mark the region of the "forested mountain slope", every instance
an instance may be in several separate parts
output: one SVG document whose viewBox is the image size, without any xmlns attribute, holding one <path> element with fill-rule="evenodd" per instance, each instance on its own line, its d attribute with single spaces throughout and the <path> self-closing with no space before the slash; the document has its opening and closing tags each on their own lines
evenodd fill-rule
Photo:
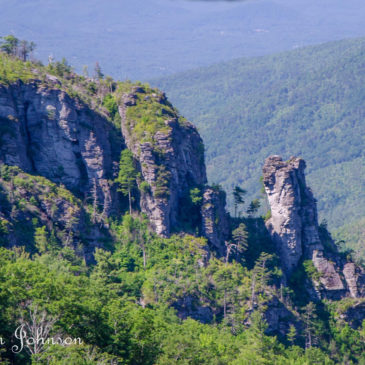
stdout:
<svg viewBox="0 0 365 365">
<path fill-rule="evenodd" d="M 248 364 L 355 364 L 364 362 L 365 312 L 365 268 L 356 263 L 351 253 L 340 253 L 323 224 L 318 225 L 316 201 L 305 179 L 306 162 L 299 157 L 284 161 L 279 155 L 266 158 L 262 171 L 268 211 L 264 220 L 253 210 L 249 217 L 231 218 L 225 210 L 225 193 L 219 185 L 207 185 L 203 142 L 195 127 L 178 113 L 162 91 L 141 83 L 118 82 L 99 74 L 94 79 L 76 74 L 66 62 L 53 62 L 45 66 L 38 62 L 25 61 L 9 36 L 2 45 L 5 51 L 0 53 L 0 334 L 1 342 L 0 363 L 46 365 L 73 364 L 125 364 L 134 365 L 207 364 L 237 365 Z M 28 340 L 21 343 L 19 336 Z"/>
<path fill-rule="evenodd" d="M 365 38 L 330 43 L 319 46 L 305 48 L 272 56 L 249 59 L 241 59 L 179 74 L 152 82 L 167 91 L 169 97 L 185 116 L 196 123 L 205 142 L 208 177 L 211 182 L 221 183 L 229 192 L 236 183 L 248 189 L 250 197 L 259 196 L 258 181 L 261 173 L 260 168 L 265 157 L 271 154 L 280 154 L 288 158 L 295 153 L 308 161 L 308 180 L 319 202 L 320 217 L 328 221 L 332 230 L 351 223 L 356 227 L 356 221 L 365 215 L 365 161 L 364 157 L 365 135 Z M 348 233 L 355 245 L 361 235 Z"/>
</svg>

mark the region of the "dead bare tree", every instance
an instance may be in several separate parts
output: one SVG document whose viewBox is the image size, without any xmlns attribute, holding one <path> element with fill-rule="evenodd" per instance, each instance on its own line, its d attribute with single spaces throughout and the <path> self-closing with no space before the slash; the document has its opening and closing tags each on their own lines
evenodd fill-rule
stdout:
<svg viewBox="0 0 365 365">
<path fill-rule="evenodd" d="M 20 340 L 20 346 L 13 346 L 14 352 L 20 352 L 24 349 L 32 355 L 36 355 L 41 353 L 48 342 L 49 337 L 56 321 L 58 320 L 58 316 L 51 315 L 45 310 L 39 310 L 38 305 L 27 304 L 28 309 L 27 313 L 22 315 L 20 319 L 20 325 L 15 332 L 16 338 Z"/>
</svg>

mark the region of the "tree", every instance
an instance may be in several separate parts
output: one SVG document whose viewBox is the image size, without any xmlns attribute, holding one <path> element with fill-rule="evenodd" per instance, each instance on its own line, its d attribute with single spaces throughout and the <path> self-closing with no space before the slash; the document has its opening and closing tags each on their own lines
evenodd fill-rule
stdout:
<svg viewBox="0 0 365 365">
<path fill-rule="evenodd" d="M 245 190 L 238 186 L 235 186 L 234 190 L 233 191 L 234 205 L 235 213 L 235 217 L 237 217 L 237 210 L 239 205 L 243 205 L 245 202 L 243 198 L 246 193 L 247 193 L 246 190 Z"/>
<path fill-rule="evenodd" d="M 36 43 L 32 41 L 31 41 L 28 46 L 29 55 L 31 58 L 32 61 L 32 56 L 34 51 L 36 47 Z"/>
<path fill-rule="evenodd" d="M 106 76 L 105 79 L 105 81 L 108 87 L 110 93 L 112 93 L 114 90 L 114 81 L 112 77 L 110 76 Z"/>
<path fill-rule="evenodd" d="M 290 324 L 290 326 L 287 336 L 287 338 L 291 346 L 293 346 L 294 345 L 297 334 L 296 329 L 294 325 Z"/>
<path fill-rule="evenodd" d="M 101 67 L 99 63 L 100 62 L 96 62 L 95 64 L 94 71 L 95 78 L 98 80 L 102 80 L 104 76 L 104 74 L 102 72 Z"/>
<path fill-rule="evenodd" d="M 19 43 L 19 39 L 12 35 L 6 35 L 8 36 L 1 37 L 2 41 L 2 43 L 0 47 L 1 50 L 9 55 L 17 55 L 18 47 Z"/>
<path fill-rule="evenodd" d="M 232 250 L 236 250 L 237 249 L 237 245 L 232 242 L 229 241 L 225 241 L 226 251 L 226 255 L 225 262 L 226 266 L 227 266 L 230 255 L 232 251 Z"/>
<path fill-rule="evenodd" d="M 251 297 L 251 309 L 253 309 L 256 295 L 259 291 L 264 292 L 272 276 L 272 272 L 268 269 L 268 265 L 272 260 L 274 256 L 265 252 L 262 252 L 260 256 L 256 262 L 254 269 L 252 271 Z"/>
<path fill-rule="evenodd" d="M 42 254 L 46 252 L 48 244 L 47 245 L 48 239 L 46 230 L 46 226 L 41 226 L 43 227 L 37 227 L 35 231 L 34 242 L 35 240 L 35 245 L 39 252 L 40 253 Z"/>
<path fill-rule="evenodd" d="M 241 223 L 238 228 L 235 229 L 232 233 L 233 242 L 229 241 L 225 241 L 226 251 L 226 256 L 225 260 L 226 264 L 227 265 L 231 252 L 235 251 L 236 254 L 244 252 L 247 249 L 248 245 L 247 238 L 248 240 L 248 232 L 247 232 L 245 224 Z"/>
<path fill-rule="evenodd" d="M 87 65 L 83 65 L 82 72 L 83 76 L 86 78 L 90 77 L 89 76 L 88 67 Z"/>
<path fill-rule="evenodd" d="M 257 213 L 258 209 L 260 208 L 261 204 L 259 199 L 254 199 L 250 204 L 247 210 L 247 214 L 251 217 L 256 213 Z"/>
<path fill-rule="evenodd" d="M 20 41 L 19 52 L 19 57 L 24 61 L 26 61 L 27 60 L 29 55 L 31 55 L 34 50 L 36 46 L 37 45 L 33 42 L 30 42 L 23 40 Z"/>
<path fill-rule="evenodd" d="M 120 191 L 125 195 L 128 195 L 129 203 L 129 211 L 132 215 L 132 191 L 136 184 L 136 179 L 138 174 L 133 157 L 132 151 L 126 149 L 122 151 L 121 156 L 119 167 L 119 173 L 116 182 L 120 185 L 120 189 L 117 190 Z"/>
<path fill-rule="evenodd" d="M 233 229 L 232 236 L 233 240 L 237 246 L 237 251 L 240 252 L 247 250 L 248 246 L 248 233 L 246 225 L 242 222 L 234 231 Z"/>
<path fill-rule="evenodd" d="M 98 200 L 97 187 L 96 180 L 97 179 L 93 178 L 93 185 L 91 191 L 93 203 L 92 221 L 93 224 L 97 223 L 96 222 L 96 218 L 98 210 Z"/>
<path fill-rule="evenodd" d="M 200 188 L 199 190 L 197 187 L 190 190 L 190 197 L 192 204 L 196 206 L 200 206 L 202 202 L 203 199 Z"/>
<path fill-rule="evenodd" d="M 312 347 L 313 344 L 315 339 L 315 334 L 316 326 L 315 321 L 317 317 L 315 310 L 316 310 L 315 305 L 313 302 L 309 302 L 304 308 L 303 319 L 305 327 L 304 329 L 305 343 L 305 347 L 308 348 Z"/>
<path fill-rule="evenodd" d="M 33 305 L 30 301 L 30 304 L 27 304 L 28 313 L 20 318 L 20 325 L 15 332 L 15 336 L 18 338 L 25 338 L 34 339 L 34 341 L 25 341 L 24 344 L 25 348 L 29 353 L 33 355 L 37 355 L 44 351 L 46 340 L 48 339 L 51 332 L 59 317 L 50 315 L 45 309 L 40 311 L 37 305 Z M 22 341 L 21 347 L 17 346 L 14 347 L 15 351 L 13 350 L 16 353 L 21 352 L 23 344 Z M 56 336 L 55 343 L 57 340 L 57 336 Z"/>
</svg>

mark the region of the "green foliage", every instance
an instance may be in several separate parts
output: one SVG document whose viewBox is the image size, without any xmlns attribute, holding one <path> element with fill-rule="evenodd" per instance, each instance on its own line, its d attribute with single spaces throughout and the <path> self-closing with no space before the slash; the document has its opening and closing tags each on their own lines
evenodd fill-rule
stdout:
<svg viewBox="0 0 365 365">
<path fill-rule="evenodd" d="M 139 187 L 141 191 L 141 192 L 146 193 L 148 193 L 150 190 L 150 184 L 146 181 L 142 181 L 139 185 Z"/>
<path fill-rule="evenodd" d="M 108 111 L 112 120 L 115 120 L 116 116 L 119 115 L 118 112 L 118 107 L 115 96 L 111 95 L 113 94 L 108 94 L 104 97 L 103 101 L 103 105 Z"/>
<path fill-rule="evenodd" d="M 165 100 L 161 92 L 156 89 L 152 89 L 148 86 L 136 87 L 136 104 L 132 106 L 128 107 L 126 114 L 128 127 L 134 140 L 141 143 L 146 142 L 154 142 L 154 137 L 157 132 L 166 133 L 171 129 L 165 122 L 166 120 L 179 117 L 177 113 L 169 102 Z M 121 93 L 120 88 L 117 92 Z"/>
<path fill-rule="evenodd" d="M 136 168 L 135 163 L 132 152 L 127 149 L 122 151 L 120 160 L 119 169 L 119 173 L 117 179 L 115 180 L 120 186 L 119 192 L 120 190 L 124 195 L 128 195 L 130 212 L 131 212 L 132 200 L 132 191 L 136 186 L 136 181 L 138 172 Z"/>
<path fill-rule="evenodd" d="M 190 198 L 193 205 L 195 205 L 200 206 L 202 202 L 203 199 L 201 191 L 199 188 L 196 187 L 190 190 Z"/>
<path fill-rule="evenodd" d="M 78 229 L 79 219 L 83 224 L 88 218 L 88 214 L 84 215 L 81 201 L 66 189 L 53 183 L 44 177 L 27 174 L 17 167 L 2 165 L 0 169 L 0 219 L 5 222 L 0 237 L 2 243 L 7 246 L 9 240 L 14 239 L 18 242 L 25 242 L 28 252 L 55 252 L 64 245 L 73 242 L 80 244 L 83 240 Z"/>
<path fill-rule="evenodd" d="M 28 57 L 34 50 L 36 46 L 34 42 L 29 42 L 25 40 L 20 40 L 12 35 L 8 35 L 0 38 L 0 50 L 10 56 L 18 57 L 25 62 L 28 58 Z"/>
<path fill-rule="evenodd" d="M 60 61 L 50 62 L 48 66 L 47 67 L 48 72 L 49 72 L 59 77 L 66 77 L 70 76 L 73 71 L 71 65 L 69 65 L 66 59 L 62 57 L 61 63 Z"/>
<path fill-rule="evenodd" d="M 258 199 L 254 199 L 250 204 L 248 208 L 247 209 L 247 214 L 251 217 L 258 211 L 261 206 L 260 200 Z"/>
<path fill-rule="evenodd" d="M 244 58 L 225 63 L 186 72 L 157 80 L 153 83 L 167 92 L 169 98 L 180 111 L 197 125 L 207 147 L 206 154 L 209 180 L 221 183 L 227 191 L 243 181 L 248 192 L 247 198 L 252 200 L 258 197 L 260 188 L 257 184 L 265 158 L 275 153 L 285 156 L 299 155 L 307 161 L 308 167 L 307 180 L 318 202 L 319 215 L 328 219 L 330 230 L 341 228 L 341 239 L 350 239 L 352 247 L 363 253 L 361 223 L 343 228 L 344 223 L 354 223 L 365 216 L 365 192 L 362 183 L 365 173 L 363 161 L 364 127 L 364 86 L 363 60 L 365 56 L 365 39 L 361 38 L 336 42 L 253 59 Z M 235 211 L 233 199 L 229 196 L 231 210 Z"/>
<path fill-rule="evenodd" d="M 269 209 L 266 213 L 263 218 L 265 221 L 269 220 L 271 217 L 271 209 Z"/>
<path fill-rule="evenodd" d="M 47 251 L 47 247 L 48 239 L 46 232 L 46 228 L 47 227 L 44 226 L 36 228 L 35 233 L 35 239 L 34 237 L 35 245 L 36 247 L 41 254 L 45 253 Z"/>
<path fill-rule="evenodd" d="M 2 39 L 0 47 L 1 51 L 2 51 L 9 55 L 14 55 L 14 57 L 17 53 L 17 48 L 19 44 L 19 39 L 12 35 L 7 35 L 9 36 L 0 37 L 0 39 Z"/>
<path fill-rule="evenodd" d="M 338 318 L 358 302 L 347 300 L 335 307 L 296 302 L 297 309 L 293 309 L 287 296 L 280 288 L 282 274 L 262 219 L 252 217 L 259 207 L 258 200 L 253 200 L 248 209 L 249 218 L 233 219 L 232 241 L 227 242 L 227 257 L 219 258 L 209 250 L 207 240 L 198 236 L 201 223 L 197 218 L 202 200 L 201 187 L 193 187 L 178 203 L 189 219 L 178 212 L 180 224 L 191 223 L 188 231 L 197 235 L 180 234 L 165 238 L 157 237 L 150 228 L 147 217 L 128 214 L 118 220 L 106 219 L 102 228 L 110 231 L 111 237 L 102 242 L 113 250 L 95 249 L 95 264 L 86 267 L 83 256 L 93 248 L 82 249 L 83 239 L 79 226 L 93 229 L 84 203 L 68 190 L 44 178 L 27 174 L 17 168 L 1 164 L 0 169 L 0 244 L 7 246 L 14 240 L 27 243 L 27 248 L 0 249 L 0 337 L 11 338 L 18 323 L 33 320 L 51 322 L 51 333 L 81 338 L 84 344 L 79 346 L 49 346 L 31 357 L 25 352 L 16 358 L 7 350 L 0 355 L 16 364 L 148 364 L 206 364 L 227 365 L 250 364 L 324 364 L 358 362 L 364 361 L 364 328 L 352 329 Z M 34 64 L 29 64 L 30 73 L 46 84 L 46 73 L 57 75 L 71 96 L 85 99 L 103 114 L 106 109 L 116 125 L 118 101 L 122 93 L 137 93 L 136 104 L 127 117 L 138 142 L 152 142 L 156 132 L 169 132 L 165 120 L 179 117 L 160 92 L 145 85 L 127 82 L 115 84 L 110 78 L 99 77 L 94 82 L 76 75 L 64 59 L 33 71 Z M 130 205 L 138 181 L 140 190 L 145 193 L 154 189 L 155 196 L 163 198 L 169 194 L 170 174 L 163 163 L 163 154 L 154 146 L 154 152 L 158 158 L 156 186 L 140 180 L 132 154 L 129 150 L 122 151 L 117 182 L 122 193 L 129 196 Z M 301 322 L 297 329 L 291 326 L 287 334 L 288 348 L 274 336 L 268 336 L 269 325 L 264 318 L 268 306 L 277 302 L 285 307 Z M 5 71 L 7 83 L 22 77 L 15 58 L 1 53 L 0 57 L 10 62 L 12 72 Z M 306 260 L 301 268 L 299 285 L 306 277 L 319 278 L 312 262 Z M 236 187 L 235 203 L 237 208 L 243 203 L 244 190 Z M 16 120 L 8 117 L 3 125 L 8 134 Z M 228 246 L 240 255 L 230 256 Z M 298 347 L 304 337 L 307 349 Z M 59 175 L 64 174 L 61 166 L 55 166 Z M 218 185 L 213 187 L 218 193 L 222 188 Z M 178 118 L 182 126 L 185 120 Z"/>
<path fill-rule="evenodd" d="M 26 352 L 16 358 L 14 363 L 55 364 L 91 364 L 95 363 L 150 364 L 222 364 L 226 365 L 249 364 L 334 364 L 347 357 L 355 362 L 361 358 L 364 348 L 361 329 L 353 330 L 334 320 L 331 323 L 331 347 L 326 341 L 318 311 L 311 303 L 302 310 L 303 331 L 291 328 L 287 337 L 292 346 L 286 347 L 275 338 L 266 334 L 268 326 L 263 316 L 266 305 L 272 298 L 273 284 L 278 276 L 274 257 L 270 254 L 262 253 L 250 271 L 234 260 L 228 263 L 213 257 L 208 259 L 205 239 L 191 236 L 173 236 L 168 239 L 158 237 L 149 230 L 147 218 L 125 215 L 121 222 L 111 222 L 111 228 L 115 242 L 114 252 L 97 249 L 95 253 L 96 264 L 87 269 L 71 248 L 65 248 L 53 253 L 48 250 L 48 246 L 32 258 L 20 249 L 12 251 L 0 248 L 0 336 L 10 338 L 20 320 L 29 321 L 29 314 L 44 313 L 46 321 L 54 318 L 50 333 L 82 339 L 82 345 L 63 346 L 47 346 L 38 354 L 30 358 Z M 49 238 L 46 228 L 42 226 L 36 229 L 36 241 L 39 247 L 44 247 Z M 198 315 L 194 308 L 210 308 L 212 314 L 205 324 L 192 319 Z M 299 342 L 302 335 L 306 338 L 308 346 L 306 350 L 294 345 L 294 341 Z M 190 308 L 186 307 L 187 302 L 193 302 Z"/>
<path fill-rule="evenodd" d="M 365 257 L 365 232 L 364 228 L 365 224 L 365 218 L 361 218 L 353 222 L 346 224 L 337 230 L 333 234 L 333 239 L 338 242 L 343 241 L 344 245 L 341 245 L 340 250 L 348 249 L 352 249 L 354 251 L 353 260 L 357 262 L 358 261 L 362 261 Z"/>
<path fill-rule="evenodd" d="M 307 260 L 303 262 L 303 266 L 306 274 L 307 274 L 308 277 L 317 282 L 318 282 L 321 276 L 320 272 L 316 269 L 314 265 L 312 260 Z"/>
<path fill-rule="evenodd" d="M 28 62 L 25 63 L 18 59 L 0 52 L 0 83 L 5 84 L 10 84 L 18 80 L 23 80 L 21 81 L 26 82 L 34 78 L 32 71 L 32 64 Z"/>
<path fill-rule="evenodd" d="M 244 195 L 248 192 L 247 191 L 238 186 L 235 186 L 235 187 L 232 194 L 233 195 L 234 203 L 234 216 L 237 217 L 237 210 L 239 205 L 243 205 L 245 203 L 244 199 Z"/>
<path fill-rule="evenodd" d="M 293 346 L 295 344 L 295 340 L 297 335 L 297 333 L 296 329 L 294 325 L 290 325 L 290 327 L 289 331 L 287 335 L 288 342 Z"/>
<path fill-rule="evenodd" d="M 233 240 L 238 246 L 238 251 L 241 252 L 247 250 L 248 244 L 248 234 L 246 226 L 244 223 L 241 223 L 234 231 L 233 229 L 232 236 Z"/>
<path fill-rule="evenodd" d="M 164 198 L 168 197 L 170 193 L 169 186 L 170 179 L 171 175 L 171 173 L 167 170 L 165 165 L 158 165 L 157 168 L 157 176 L 154 186 L 155 184 L 154 196 L 158 198 Z"/>
</svg>

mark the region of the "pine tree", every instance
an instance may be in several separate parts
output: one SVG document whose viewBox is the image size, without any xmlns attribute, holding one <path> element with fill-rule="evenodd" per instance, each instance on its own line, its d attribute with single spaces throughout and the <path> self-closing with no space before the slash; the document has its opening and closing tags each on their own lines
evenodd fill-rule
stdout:
<svg viewBox="0 0 365 365">
<path fill-rule="evenodd" d="M 0 37 L 2 39 L 0 47 L 1 51 L 2 51 L 10 55 L 16 56 L 18 51 L 19 39 L 12 35 L 6 35 L 8 36 Z"/>
<path fill-rule="evenodd" d="M 308 348 L 312 347 L 316 339 L 315 336 L 315 328 L 316 330 L 315 321 L 317 317 L 317 316 L 315 312 L 316 308 L 315 309 L 315 303 L 311 302 L 305 306 L 303 315 L 303 319 L 305 327 L 304 329 L 305 343 L 305 347 Z"/>
<path fill-rule="evenodd" d="M 246 193 L 247 193 L 246 190 L 243 189 L 236 185 L 233 191 L 234 205 L 235 213 L 235 217 L 237 217 L 237 210 L 239 205 L 243 205 L 245 202 L 243 198 Z"/>
<path fill-rule="evenodd" d="M 291 346 L 293 346 L 294 345 L 297 334 L 296 329 L 294 325 L 290 324 L 290 326 L 287 336 L 287 338 Z"/>
<path fill-rule="evenodd" d="M 120 185 L 120 189 L 117 190 L 120 191 L 125 195 L 128 195 L 129 203 L 129 211 L 132 215 L 132 191 L 136 184 L 137 173 L 138 174 L 134 161 L 133 156 L 131 151 L 127 149 L 122 151 L 121 156 L 119 168 L 119 173 L 116 182 Z"/>
<path fill-rule="evenodd" d="M 104 76 L 104 74 L 102 72 L 101 67 L 98 61 L 97 63 L 96 61 L 94 69 L 95 78 L 98 80 L 102 80 Z"/>
<path fill-rule="evenodd" d="M 48 241 L 47 233 L 46 230 L 46 226 L 41 226 L 43 227 L 38 227 L 36 228 L 34 237 L 35 245 L 39 253 L 43 254 L 44 253 L 47 251 Z"/>
<path fill-rule="evenodd" d="M 237 246 L 237 251 L 240 252 L 247 250 L 248 246 L 248 234 L 246 226 L 243 222 L 232 232 L 232 237 L 234 242 Z"/>
<path fill-rule="evenodd" d="M 254 199 L 250 204 L 247 210 L 247 214 L 251 217 L 257 212 L 261 205 L 260 200 L 258 199 Z"/>
</svg>

